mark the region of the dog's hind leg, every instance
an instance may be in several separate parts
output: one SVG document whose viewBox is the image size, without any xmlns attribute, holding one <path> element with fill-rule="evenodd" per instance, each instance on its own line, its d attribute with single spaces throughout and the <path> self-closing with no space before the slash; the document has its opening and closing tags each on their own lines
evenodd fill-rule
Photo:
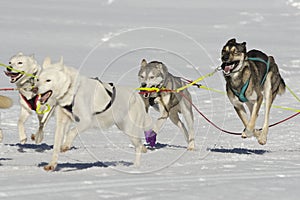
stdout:
<svg viewBox="0 0 300 200">
<path fill-rule="evenodd" d="M 267 77 L 264 86 L 265 107 L 265 109 L 264 124 L 261 133 L 258 137 L 258 140 L 259 144 L 263 145 L 266 144 L 267 140 L 267 136 L 269 127 L 269 117 L 271 106 L 273 101 L 272 92 L 271 79 L 272 73 L 270 72 Z"/>
<path fill-rule="evenodd" d="M 131 142 L 135 148 L 135 152 L 136 154 L 134 164 L 137 167 L 139 167 L 141 162 L 141 153 L 145 153 L 147 152 L 147 148 L 143 145 L 140 137 L 139 136 L 139 135 L 142 131 L 140 126 L 138 125 L 139 123 L 138 121 L 141 120 L 142 117 L 138 118 L 140 116 L 136 115 L 138 116 L 135 116 L 135 119 L 134 122 L 137 122 L 138 124 L 136 124 L 131 121 L 131 119 L 134 119 L 134 118 L 128 117 L 128 116 L 123 118 L 122 122 L 120 122 L 116 123 L 116 126 L 126 134 L 129 138 Z M 130 115 L 133 117 L 134 117 L 134 116 Z"/>
<path fill-rule="evenodd" d="M 184 124 L 180 119 L 178 115 L 178 112 L 171 110 L 170 115 L 170 120 L 177 126 L 178 126 L 181 131 L 184 135 L 186 141 L 188 145 L 187 149 L 190 150 L 194 150 L 195 145 L 194 144 L 194 136 L 193 121 L 193 117 L 188 115 L 185 113 L 183 113 L 184 118 L 188 125 L 189 131 L 186 128 Z"/>
<path fill-rule="evenodd" d="M 78 134 L 84 131 L 90 127 L 88 125 L 91 123 L 88 121 L 80 121 L 80 123 L 76 126 L 74 127 L 70 130 L 63 136 L 65 136 L 63 145 L 61 147 L 61 152 L 65 152 L 69 150 L 70 149 L 75 138 Z"/>
<path fill-rule="evenodd" d="M 140 167 L 141 159 L 141 153 L 145 153 L 147 152 L 147 148 L 143 145 L 140 138 L 135 136 L 129 135 L 130 139 L 130 140 L 135 147 L 135 153 L 136 153 L 134 165 L 137 167 Z"/>
<path fill-rule="evenodd" d="M 25 129 L 24 125 L 26 121 L 30 115 L 31 113 L 22 106 L 21 105 L 21 110 L 18 122 L 19 137 L 20 141 L 21 144 L 25 144 L 27 140 L 27 137 L 25 133 Z"/>
</svg>

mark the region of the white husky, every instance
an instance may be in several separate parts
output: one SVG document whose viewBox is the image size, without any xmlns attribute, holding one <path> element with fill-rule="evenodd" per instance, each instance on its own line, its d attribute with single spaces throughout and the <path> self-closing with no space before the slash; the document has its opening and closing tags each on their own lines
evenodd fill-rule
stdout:
<svg viewBox="0 0 300 200">
<path fill-rule="evenodd" d="M 5 72 L 6 76 L 10 77 L 10 82 L 15 83 L 20 95 L 21 112 L 20 113 L 18 123 L 19 135 L 20 143 L 23 144 L 27 142 L 27 137 L 25 133 L 25 129 L 24 124 L 28 118 L 32 113 L 36 111 L 37 104 L 36 104 L 38 97 L 32 90 L 35 81 L 35 77 L 40 73 L 41 69 L 33 55 L 29 56 L 23 55 L 23 53 L 18 53 L 11 58 L 9 62 L 9 67 Z M 32 134 L 31 137 L 32 140 L 35 140 L 36 143 L 40 143 L 43 139 L 43 128 L 49 116 L 50 116 L 51 112 L 44 114 L 38 114 L 39 128 L 36 134 Z"/>
<path fill-rule="evenodd" d="M 134 90 L 129 88 L 116 86 L 112 84 L 104 83 L 97 79 L 93 79 L 79 75 L 79 72 L 75 69 L 64 65 L 62 60 L 57 63 L 51 63 L 50 58 L 45 58 L 43 65 L 43 70 L 38 78 L 37 85 L 38 91 L 41 96 L 39 100 L 42 104 L 49 103 L 52 105 L 56 102 L 56 125 L 54 146 L 52 158 L 51 162 L 43 168 L 46 170 L 54 170 L 57 165 L 59 151 L 67 151 L 71 146 L 73 141 L 77 134 L 91 127 L 107 128 L 115 124 L 118 128 L 128 135 L 135 148 L 136 154 L 135 165 L 139 166 L 141 154 L 147 151 L 146 147 L 143 145 L 139 136 L 143 131 L 149 128 L 147 124 L 151 124 L 151 118 L 146 113 L 142 99 Z M 71 121 L 77 122 L 75 127 L 69 129 Z M 62 144 L 64 138 L 64 144 Z"/>
</svg>

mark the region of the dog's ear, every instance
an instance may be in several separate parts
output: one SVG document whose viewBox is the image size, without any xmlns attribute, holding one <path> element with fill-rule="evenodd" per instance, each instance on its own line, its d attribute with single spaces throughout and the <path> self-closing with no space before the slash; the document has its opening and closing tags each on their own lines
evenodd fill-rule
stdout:
<svg viewBox="0 0 300 200">
<path fill-rule="evenodd" d="M 243 48 L 243 52 L 247 52 L 246 43 L 247 42 L 244 42 L 241 44 Z"/>
<path fill-rule="evenodd" d="M 43 68 L 46 68 L 50 66 L 51 64 L 51 58 L 50 57 L 46 57 L 43 62 L 43 66 L 42 64 Z"/>
<path fill-rule="evenodd" d="M 141 63 L 141 67 L 145 67 L 147 64 L 147 63 L 146 59 L 143 59 Z"/>
<path fill-rule="evenodd" d="M 33 59 L 35 59 L 34 53 L 33 55 L 32 53 L 29 57 Z"/>
<path fill-rule="evenodd" d="M 168 69 L 167 68 L 163 63 L 160 63 L 155 66 L 164 74 L 168 73 Z"/>
<path fill-rule="evenodd" d="M 236 43 L 236 39 L 234 38 L 231 39 L 226 43 L 231 44 L 235 44 Z"/>
</svg>

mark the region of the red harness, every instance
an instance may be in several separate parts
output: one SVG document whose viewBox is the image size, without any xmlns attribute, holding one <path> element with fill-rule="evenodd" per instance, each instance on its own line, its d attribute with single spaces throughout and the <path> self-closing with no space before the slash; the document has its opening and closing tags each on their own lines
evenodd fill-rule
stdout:
<svg viewBox="0 0 300 200">
<path fill-rule="evenodd" d="M 38 95 L 35 96 L 30 99 L 27 99 L 24 95 L 20 93 L 20 95 L 22 98 L 26 103 L 30 109 L 36 111 L 38 98 Z"/>
</svg>

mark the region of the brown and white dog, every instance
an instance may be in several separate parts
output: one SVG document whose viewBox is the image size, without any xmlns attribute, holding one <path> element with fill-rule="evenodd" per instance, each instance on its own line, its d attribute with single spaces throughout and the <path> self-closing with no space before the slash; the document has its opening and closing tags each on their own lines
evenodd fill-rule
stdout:
<svg viewBox="0 0 300 200">
<path fill-rule="evenodd" d="M 235 39 L 230 39 L 224 46 L 221 53 L 222 66 L 223 72 L 226 82 L 226 87 L 227 95 L 229 99 L 245 127 L 242 136 L 244 138 L 253 136 L 253 135 L 257 137 L 259 144 L 264 145 L 267 141 L 267 137 L 269 126 L 269 115 L 271 106 L 277 94 L 282 95 L 285 91 L 285 84 L 279 72 L 277 64 L 272 56 L 268 56 L 262 52 L 257 50 L 246 51 L 246 42 L 241 43 L 237 43 Z M 263 99 L 265 100 L 265 107 L 264 124 L 262 130 L 255 129 L 255 125 Z M 248 119 L 244 105 L 245 103 L 250 112 L 250 119 Z"/>
</svg>

